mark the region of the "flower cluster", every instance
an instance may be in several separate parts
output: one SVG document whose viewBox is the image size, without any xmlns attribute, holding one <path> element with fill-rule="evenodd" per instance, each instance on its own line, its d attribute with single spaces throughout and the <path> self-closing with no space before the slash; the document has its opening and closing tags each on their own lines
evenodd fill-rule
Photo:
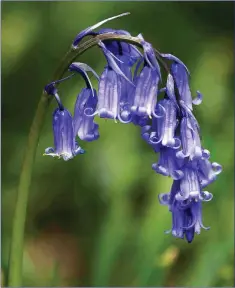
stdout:
<svg viewBox="0 0 235 288">
<path fill-rule="evenodd" d="M 199 105 L 202 101 L 202 94 L 197 91 L 197 97 L 192 99 L 189 83 L 189 71 L 181 60 L 170 54 L 161 54 L 155 50 L 149 42 L 145 41 L 140 33 L 136 38 L 143 49 L 139 51 L 134 45 L 123 40 L 121 36 L 130 36 L 129 32 L 121 30 L 102 29 L 97 32 L 93 31 L 103 23 L 126 14 L 122 14 L 105 20 L 84 30 L 76 36 L 72 46 L 75 50 L 84 37 L 89 36 L 94 37 L 105 33 L 119 35 L 121 39 L 106 41 L 99 41 L 98 45 L 106 59 L 106 64 L 100 78 L 93 69 L 86 64 L 77 62 L 72 63 L 67 69 L 73 73 L 68 77 L 48 84 L 45 88 L 46 94 L 55 96 L 58 106 L 53 115 L 54 148 L 50 147 L 45 150 L 46 155 L 62 157 L 66 161 L 78 154 L 83 154 L 84 150 L 79 145 L 75 137 L 85 141 L 93 141 L 99 138 L 99 126 L 94 121 L 95 116 L 125 123 L 131 123 L 141 127 L 141 136 L 153 149 L 159 156 L 158 162 L 153 164 L 152 168 L 155 172 L 165 176 L 170 176 L 173 180 L 171 192 L 159 194 L 160 203 L 168 206 L 172 216 L 172 227 L 170 231 L 175 237 L 184 238 L 190 243 L 193 239 L 195 233 L 199 234 L 201 228 L 209 229 L 202 224 L 202 202 L 212 200 L 212 194 L 203 189 L 217 178 L 222 169 L 220 165 L 209 160 L 211 154 L 201 144 L 199 125 L 193 113 L 193 105 Z M 77 73 L 82 76 L 87 86 L 82 89 L 78 95 L 75 105 L 73 117 L 62 104 L 56 86 L 60 82 L 64 81 L 72 77 Z M 161 87 L 163 82 L 159 62 L 159 58 L 164 63 L 165 59 L 171 63 L 167 70 L 166 86 Z M 92 72 L 98 81 L 98 92 L 93 87 L 87 72 Z"/>
</svg>

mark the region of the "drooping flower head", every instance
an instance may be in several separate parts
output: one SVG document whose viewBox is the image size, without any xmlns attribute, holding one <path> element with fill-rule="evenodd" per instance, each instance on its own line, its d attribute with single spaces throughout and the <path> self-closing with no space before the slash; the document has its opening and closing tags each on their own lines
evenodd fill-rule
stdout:
<svg viewBox="0 0 235 288">
<path fill-rule="evenodd" d="M 169 193 L 161 193 L 159 197 L 160 203 L 167 206 L 172 216 L 172 225 L 170 231 L 176 238 L 185 238 L 189 243 L 193 241 L 195 234 L 199 234 L 201 228 L 210 229 L 202 225 L 202 202 L 211 201 L 213 197 L 211 193 L 203 189 L 214 181 L 222 170 L 221 165 L 210 161 L 210 152 L 201 145 L 201 133 L 199 124 L 193 113 L 193 105 L 199 105 L 202 101 L 202 95 L 198 90 L 196 98 L 192 99 L 188 69 L 182 61 L 174 55 L 161 53 L 157 50 L 140 34 L 136 37 L 132 37 L 129 31 L 107 28 L 94 31 L 103 24 L 113 19 L 129 14 L 124 13 L 119 15 L 106 19 L 80 32 L 73 41 L 72 49 L 79 51 L 78 45 L 85 47 L 85 43 L 79 43 L 87 36 L 91 36 L 87 43 L 91 46 L 97 43 L 107 61 L 100 78 L 91 67 L 84 63 L 74 62 L 69 67 L 69 71 L 75 73 L 68 77 L 53 82 L 45 87 L 45 91 L 56 99 L 58 106 L 53 115 L 54 148 L 46 148 L 46 155 L 62 157 L 65 161 L 72 158 L 77 154 L 85 152 L 80 148 L 75 140 L 76 136 L 85 141 L 92 141 L 99 138 L 98 125 L 93 121 L 96 115 L 102 118 L 106 118 L 123 123 L 131 123 L 141 127 L 141 136 L 159 156 L 158 161 L 151 166 L 156 173 L 173 178 L 173 184 Z M 74 118 L 70 113 L 61 103 L 56 84 L 72 77 L 77 73 L 82 76 L 86 84 L 77 97 L 74 109 Z M 93 88 L 92 83 L 87 73 L 91 71 L 98 81 L 98 92 Z M 163 83 L 159 62 L 167 73 L 167 83 Z M 141 52 L 131 43 L 136 43 L 138 47 L 142 46 Z M 162 91 L 165 95 L 160 99 Z M 170 62 L 169 67 L 165 61 Z"/>
</svg>

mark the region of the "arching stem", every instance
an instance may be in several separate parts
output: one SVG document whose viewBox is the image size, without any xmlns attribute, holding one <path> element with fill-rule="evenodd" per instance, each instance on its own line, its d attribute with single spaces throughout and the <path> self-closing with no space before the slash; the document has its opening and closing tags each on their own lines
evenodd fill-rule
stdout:
<svg viewBox="0 0 235 288">
<path fill-rule="evenodd" d="M 32 174 L 35 156 L 38 144 L 40 134 L 44 121 L 46 113 L 52 98 L 45 93 L 42 93 L 36 111 L 29 133 L 19 181 L 15 211 L 13 221 L 11 242 L 9 263 L 8 286 L 13 287 L 22 287 L 22 269 L 24 242 L 25 221 L 27 212 L 28 201 Z M 80 55 L 90 48 L 96 45 L 101 41 L 110 40 L 123 41 L 141 47 L 140 39 L 126 35 L 117 35 L 108 33 L 106 34 L 96 35 L 85 42 L 80 44 L 78 48 L 69 50 L 61 62 L 53 77 L 53 81 L 55 81 L 62 78 L 65 73 L 72 62 Z"/>
</svg>

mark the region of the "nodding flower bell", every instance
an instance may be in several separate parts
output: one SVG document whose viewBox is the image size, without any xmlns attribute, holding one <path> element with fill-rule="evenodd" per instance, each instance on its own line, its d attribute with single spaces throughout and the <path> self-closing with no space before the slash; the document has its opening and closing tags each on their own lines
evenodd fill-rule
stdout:
<svg viewBox="0 0 235 288">
<path fill-rule="evenodd" d="M 175 137 L 175 131 L 178 124 L 177 117 L 176 118 L 177 113 L 175 104 L 169 99 L 165 99 L 161 101 L 159 101 L 159 105 L 163 107 L 165 112 L 164 119 L 163 121 L 159 121 L 159 125 L 161 125 L 161 134 L 160 139 L 161 137 L 162 145 L 165 146 L 170 147 L 175 149 L 179 148 L 181 143 L 179 139 Z"/>
<path fill-rule="evenodd" d="M 46 149 L 44 155 L 49 155 L 49 156 L 62 158 L 66 161 L 72 158 L 78 154 L 84 154 L 85 152 L 78 144 L 75 140 L 75 137 L 72 117 L 69 111 L 65 109 L 61 102 L 60 98 L 58 94 L 58 90 L 55 85 L 68 79 L 74 76 L 74 74 L 67 77 L 53 82 L 45 86 L 44 91 L 49 95 L 54 96 L 58 104 L 59 108 L 55 109 L 53 116 L 53 122 L 54 144 L 54 148 L 50 147 Z"/>
<path fill-rule="evenodd" d="M 195 233 L 200 235 L 200 232 L 201 228 L 205 228 L 204 229 L 209 231 L 210 227 L 205 227 L 202 222 L 202 203 L 199 201 L 194 200 L 188 203 L 181 206 L 178 202 L 174 202 L 172 210 L 172 218 L 173 226 L 171 231 L 174 236 L 180 238 L 184 238 L 184 235 L 188 243 L 190 243 L 193 241 Z"/>
<path fill-rule="evenodd" d="M 120 77 L 122 77 L 132 85 L 134 84 L 131 81 L 121 70 L 115 60 L 120 61 L 117 57 L 110 52 L 102 42 L 98 43 L 102 49 L 107 60 L 107 65 L 104 70 L 101 76 L 99 84 L 98 93 L 98 100 L 97 109 L 94 113 L 90 114 L 87 113 L 87 116 L 94 117 L 97 113 L 100 118 L 107 118 L 111 119 L 118 120 L 123 123 L 128 123 L 132 120 L 125 121 L 121 118 L 120 113 L 120 104 L 121 88 L 121 84 Z"/>
<path fill-rule="evenodd" d="M 212 194 L 208 192 L 203 192 L 201 187 L 197 164 L 195 161 L 190 161 L 182 167 L 183 175 L 183 176 L 180 181 L 180 187 L 179 192 L 175 195 L 176 200 L 182 200 L 180 201 L 188 200 L 192 200 L 193 199 L 199 201 L 199 200 L 204 201 L 202 200 L 208 201 L 212 199 Z"/>
<path fill-rule="evenodd" d="M 191 91 L 190 90 L 189 83 L 188 79 L 189 73 L 186 66 L 180 61 L 176 62 L 174 62 L 171 66 L 171 72 L 174 78 L 178 91 L 180 99 L 179 100 L 183 101 L 187 107 L 191 110 L 193 110 L 192 104 L 196 105 L 200 105 L 202 101 L 202 95 L 198 90 L 197 93 L 197 97 L 194 99 L 192 99 Z"/>
<path fill-rule="evenodd" d="M 81 92 L 78 96 L 75 104 L 74 113 L 74 121 L 73 119 L 74 126 L 74 130 L 75 132 L 81 140 L 90 141 L 88 142 L 93 141 L 98 139 L 99 138 L 99 134 L 98 129 L 99 128 L 98 124 L 94 123 L 94 117 L 90 117 L 85 114 L 85 111 L 89 109 L 91 111 L 95 111 L 98 100 L 97 95 L 95 90 L 92 91 L 90 88 L 83 88 Z"/>
<path fill-rule="evenodd" d="M 159 101 L 156 107 L 157 112 L 158 111 L 162 111 L 162 117 L 157 116 L 159 117 L 157 119 L 153 119 L 151 128 L 148 129 L 152 131 L 149 135 L 149 144 L 158 144 L 163 146 L 170 147 L 174 149 L 178 149 L 180 147 L 181 143 L 177 136 L 176 138 L 175 135 L 175 131 L 178 124 L 176 107 L 172 100 L 168 99 L 164 99 Z"/>
<path fill-rule="evenodd" d="M 189 117 L 183 117 L 181 121 L 180 127 L 180 131 L 181 137 L 180 137 L 182 145 L 182 150 L 177 152 L 177 157 L 182 158 L 189 157 L 192 161 L 192 159 L 201 158 L 202 156 L 202 150 L 200 138 L 198 128 L 194 124 Z"/>
<path fill-rule="evenodd" d="M 193 198 L 191 199 L 187 199 L 183 201 L 177 201 L 176 196 L 179 192 L 181 188 L 180 184 L 182 180 L 175 180 L 172 185 L 170 193 L 164 193 L 159 195 L 159 200 L 162 205 L 167 205 L 172 214 L 172 229 L 165 232 L 168 233 L 172 232 L 172 235 L 178 238 L 184 238 L 184 236 L 189 243 L 191 243 L 194 237 L 194 234 L 200 234 L 200 228 L 209 229 L 209 227 L 205 227 L 202 222 L 202 204 L 201 200 Z"/>
<path fill-rule="evenodd" d="M 115 119 L 118 117 L 119 113 L 119 109 L 120 89 L 120 83 L 118 77 L 118 75 L 108 66 L 107 66 L 101 76 L 101 77 L 99 85 L 99 89 L 97 111 L 98 112 L 94 112 L 100 116 L 98 117 L 105 118 Z"/>
<path fill-rule="evenodd" d="M 200 182 L 201 187 L 203 188 L 207 186 L 216 180 L 218 175 L 222 172 L 222 166 L 219 164 L 215 162 L 213 162 L 211 163 L 208 158 L 209 157 L 202 157 L 202 158 L 198 160 L 198 171 Z M 208 152 L 205 153 L 205 150 L 203 150 L 204 154 L 208 155 Z"/>
<path fill-rule="evenodd" d="M 73 118 L 75 136 L 76 134 L 81 140 L 90 141 L 99 139 L 98 124 L 94 123 L 94 117 L 87 116 L 85 112 L 88 111 L 93 112 L 95 111 L 98 100 L 97 96 L 96 91 L 92 86 L 91 82 L 86 72 L 91 71 L 99 82 L 99 77 L 95 71 L 91 67 L 86 64 L 78 62 L 73 62 L 69 67 L 69 71 L 74 71 L 81 75 L 86 82 L 87 88 L 82 89 L 81 93 L 78 96 L 75 104 L 74 113 L 74 120 Z"/>
<path fill-rule="evenodd" d="M 78 154 L 82 154 L 85 152 L 78 144 L 75 140 L 74 130 L 72 117 L 70 113 L 67 109 L 60 110 L 58 107 L 54 112 L 53 117 L 53 121 L 54 143 L 54 148 L 52 147 L 47 148 L 44 155 L 47 155 L 55 157 L 61 157 L 66 161 L 70 159 L 71 159 Z"/>
<path fill-rule="evenodd" d="M 184 66 L 175 62 L 175 63 L 172 64 L 171 68 L 171 72 L 174 77 L 178 90 L 180 96 L 180 100 L 184 101 L 188 108 L 192 110 L 192 101 L 191 92 L 189 87 L 188 78 L 188 74 Z"/>
<path fill-rule="evenodd" d="M 133 103 L 131 109 L 132 113 L 135 115 L 143 117 L 146 116 L 151 117 L 152 115 L 158 118 L 158 114 L 157 116 L 154 111 L 157 101 L 157 93 L 159 78 L 157 71 L 149 67 L 147 63 L 146 63 L 136 81 L 136 87 L 133 98 Z"/>
<path fill-rule="evenodd" d="M 165 176 L 171 176 L 174 180 L 178 180 L 182 178 L 184 175 L 183 171 L 181 169 L 182 165 L 183 167 L 183 162 L 179 160 L 176 156 L 176 152 L 175 149 L 170 148 L 162 146 L 160 150 L 160 157 L 158 163 L 154 163 L 151 168 L 156 171 L 156 172 Z"/>
<path fill-rule="evenodd" d="M 160 68 L 155 56 L 154 51 L 150 43 L 144 41 L 143 36 L 139 35 L 144 52 L 144 66 L 138 76 L 137 74 L 133 82 L 136 83 L 136 88 L 134 92 L 133 99 L 133 103 L 131 108 L 132 114 L 143 117 L 146 116 L 151 118 L 152 114 L 155 117 L 159 117 L 155 112 L 155 107 L 157 102 L 158 86 L 159 80 L 161 79 Z"/>
</svg>

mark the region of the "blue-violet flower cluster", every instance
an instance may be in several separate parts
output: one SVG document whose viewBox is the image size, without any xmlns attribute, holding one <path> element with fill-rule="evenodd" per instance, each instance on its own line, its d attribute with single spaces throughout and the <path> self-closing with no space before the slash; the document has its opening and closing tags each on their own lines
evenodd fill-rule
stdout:
<svg viewBox="0 0 235 288">
<path fill-rule="evenodd" d="M 193 105 L 199 105 L 202 101 L 202 94 L 197 90 L 197 95 L 193 100 L 189 84 L 189 71 L 183 62 L 172 54 L 161 54 L 154 49 L 152 45 L 139 34 L 137 38 L 142 48 L 141 51 L 131 44 L 121 39 L 117 40 L 101 41 L 98 44 L 106 60 L 106 65 L 100 77 L 90 66 L 84 63 L 74 62 L 68 68 L 72 75 L 49 84 L 45 88 L 46 93 L 55 97 L 58 105 L 54 112 L 53 117 L 54 146 L 46 149 L 44 154 L 69 160 L 78 154 L 83 154 L 84 150 L 79 146 L 78 139 L 90 142 L 99 139 L 99 126 L 94 119 L 96 115 L 102 118 L 110 119 L 124 123 L 131 123 L 141 127 L 141 136 L 159 156 L 158 161 L 152 164 L 152 168 L 156 173 L 173 178 L 173 183 L 170 192 L 159 194 L 160 203 L 167 206 L 172 215 L 172 228 L 166 232 L 171 232 L 173 236 L 186 239 L 189 243 L 193 240 L 195 233 L 199 234 L 201 228 L 210 229 L 202 224 L 202 203 L 212 200 L 212 194 L 204 189 L 211 183 L 216 180 L 217 175 L 222 171 L 222 167 L 218 163 L 210 161 L 210 152 L 201 144 L 200 127 L 193 113 Z M 56 87 L 58 83 L 69 79 L 77 74 L 81 75 L 87 85 L 78 94 L 74 109 L 73 116 L 62 104 Z M 93 30 L 106 22 L 113 19 L 128 14 L 124 13 L 98 23 L 80 32 L 73 41 L 72 48 L 76 50 L 83 38 L 88 36 L 93 37 L 106 33 L 124 36 L 131 36 L 129 32 L 122 30 L 102 29 L 97 32 Z M 163 63 L 166 59 L 170 64 L 167 70 L 166 84 L 162 86 L 163 82 L 159 62 L 159 58 Z M 93 74 L 98 81 L 98 91 L 93 88 L 88 72 Z"/>
</svg>

